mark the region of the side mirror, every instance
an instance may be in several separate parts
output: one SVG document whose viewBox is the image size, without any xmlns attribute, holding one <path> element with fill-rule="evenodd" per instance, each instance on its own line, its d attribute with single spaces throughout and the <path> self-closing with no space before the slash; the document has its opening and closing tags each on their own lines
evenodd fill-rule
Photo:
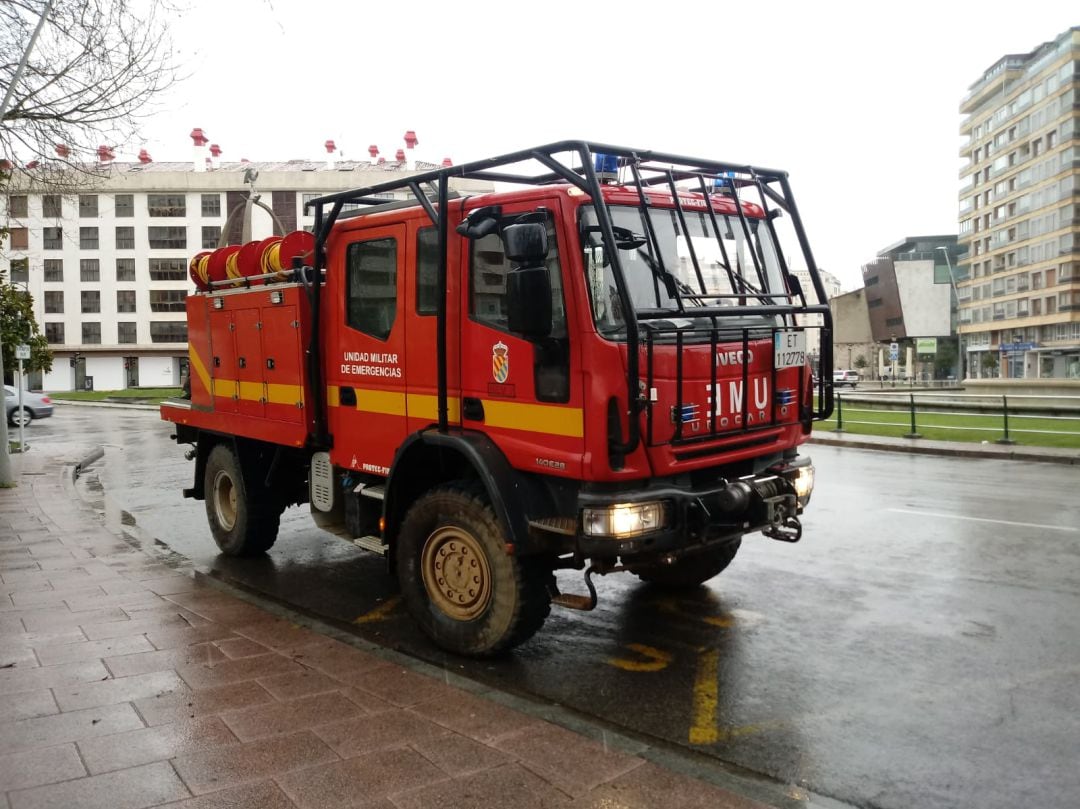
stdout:
<svg viewBox="0 0 1080 809">
<path fill-rule="evenodd" d="M 523 266 L 542 264 L 548 255 L 547 228 L 543 223 L 536 222 L 514 223 L 504 228 L 502 236 L 506 255 L 510 261 Z"/>
<path fill-rule="evenodd" d="M 532 215 L 526 215 L 503 229 L 502 236 L 506 256 L 514 265 L 507 274 L 508 329 L 527 338 L 542 338 L 550 335 L 553 321 L 551 298 L 552 293 L 549 273 L 545 261 L 549 250 L 546 224 L 542 221 L 530 221 Z"/>
<path fill-rule="evenodd" d="M 455 232 L 471 240 L 477 240 L 497 231 L 499 226 L 502 211 L 501 206 L 486 206 L 471 211 L 463 221 L 457 225 Z"/>
<path fill-rule="evenodd" d="M 540 338 L 549 336 L 552 330 L 553 320 L 551 299 L 552 291 L 547 266 L 535 266 L 514 267 L 507 274 L 507 301 L 508 329 L 527 338 Z"/>
</svg>

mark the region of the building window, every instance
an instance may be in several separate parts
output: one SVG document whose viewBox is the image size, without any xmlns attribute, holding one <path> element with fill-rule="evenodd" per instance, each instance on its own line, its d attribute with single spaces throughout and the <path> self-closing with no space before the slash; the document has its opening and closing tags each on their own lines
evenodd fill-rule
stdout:
<svg viewBox="0 0 1080 809">
<path fill-rule="evenodd" d="M 286 233 L 295 231 L 297 226 L 296 191 L 272 191 L 271 207 L 274 214 L 280 221 Z"/>
<path fill-rule="evenodd" d="M 131 258 L 118 258 L 116 261 L 116 280 L 119 282 L 134 282 L 136 279 L 136 274 L 135 259 Z"/>
<path fill-rule="evenodd" d="M 47 322 L 45 325 L 45 336 L 48 344 L 63 344 L 65 340 L 64 327 L 64 323 Z"/>
<path fill-rule="evenodd" d="M 28 236 L 29 232 L 28 228 L 22 227 L 16 227 L 9 230 L 10 238 L 10 247 L 14 250 L 25 250 L 29 249 L 29 240 Z"/>
<path fill-rule="evenodd" d="M 134 216 L 134 195 L 130 194 L 117 194 L 114 198 L 114 209 L 116 218 L 128 218 Z"/>
<path fill-rule="evenodd" d="M 152 217 L 181 217 L 186 216 L 186 197 L 181 194 L 147 194 L 148 215 Z"/>
<path fill-rule="evenodd" d="M 26 284 L 29 282 L 29 259 L 24 258 L 10 260 L 10 276 L 11 282 Z"/>
<path fill-rule="evenodd" d="M 80 249 L 87 250 L 95 250 L 99 248 L 99 231 L 98 227 L 80 227 Z"/>
<path fill-rule="evenodd" d="M 101 326 L 100 322 L 82 322 L 82 343 L 87 345 L 92 344 L 101 344 Z"/>
<path fill-rule="evenodd" d="M 221 205 L 220 194 L 201 194 L 201 213 L 203 217 L 217 217 L 221 215 Z"/>
<path fill-rule="evenodd" d="M 346 322 L 350 327 L 385 341 L 389 336 L 396 317 L 397 305 L 397 240 L 390 238 L 350 244 L 347 249 L 346 260 L 347 287 Z"/>
<path fill-rule="evenodd" d="M 130 250 L 135 248 L 135 227 L 125 226 L 123 227 L 116 227 L 115 231 L 116 245 L 116 249 Z"/>
<path fill-rule="evenodd" d="M 895 317 L 893 318 L 888 318 L 886 321 L 886 326 L 891 327 L 897 327 L 903 325 L 903 317 Z"/>
<path fill-rule="evenodd" d="M 63 248 L 63 241 L 62 228 L 58 227 L 43 227 L 43 248 L 47 250 L 58 250 Z"/>
<path fill-rule="evenodd" d="M 44 312 L 47 314 L 62 314 L 64 311 L 64 293 L 61 291 L 46 291 L 44 294 Z"/>
<path fill-rule="evenodd" d="M 62 218 L 62 201 L 60 195 L 43 195 L 42 199 L 43 213 L 43 217 L 54 218 Z"/>
<path fill-rule="evenodd" d="M 168 259 L 149 259 L 149 266 L 150 277 L 152 281 L 181 281 L 187 279 L 187 264 L 185 259 L 179 258 L 172 258 Z"/>
<path fill-rule="evenodd" d="M 63 259 L 44 259 L 44 281 L 49 282 L 63 282 Z"/>
<path fill-rule="evenodd" d="M 185 311 L 185 300 L 188 293 L 184 290 L 150 290 L 150 307 L 152 312 L 181 312 Z"/>
<path fill-rule="evenodd" d="M 149 226 L 148 231 L 149 248 L 154 249 L 186 249 L 186 228 L 179 227 Z"/>
<path fill-rule="evenodd" d="M 118 344 L 133 344 L 137 342 L 137 326 L 136 322 L 118 322 Z"/>
<path fill-rule="evenodd" d="M 201 230 L 202 234 L 202 249 L 212 250 L 217 248 L 221 233 L 221 227 L 216 225 L 214 226 L 202 226 Z"/>
<path fill-rule="evenodd" d="M 121 290 L 116 292 L 117 302 L 117 313 L 132 313 L 136 312 L 136 292 L 133 290 Z"/>
<path fill-rule="evenodd" d="M 98 207 L 98 195 L 79 195 L 79 216 L 85 218 L 95 218 L 99 216 Z"/>
<path fill-rule="evenodd" d="M 8 217 L 28 217 L 28 199 L 27 195 L 10 195 L 8 198 Z"/>
<path fill-rule="evenodd" d="M 100 313 L 100 292 L 96 290 L 85 290 L 80 292 L 81 300 L 81 313 Z"/>
<path fill-rule="evenodd" d="M 80 259 L 80 280 L 84 282 L 95 282 L 100 281 L 100 263 L 99 259 Z"/>
<path fill-rule="evenodd" d="M 183 343 L 187 342 L 187 324 L 183 321 L 150 321 L 150 330 L 151 342 L 156 343 Z"/>
</svg>

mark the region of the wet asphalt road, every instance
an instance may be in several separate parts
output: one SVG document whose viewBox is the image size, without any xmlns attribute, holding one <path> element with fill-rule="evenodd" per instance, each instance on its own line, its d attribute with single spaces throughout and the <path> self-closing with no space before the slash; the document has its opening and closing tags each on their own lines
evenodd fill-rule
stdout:
<svg viewBox="0 0 1080 809">
<path fill-rule="evenodd" d="M 381 559 L 317 531 L 301 508 L 286 511 L 279 540 L 266 559 L 239 562 L 216 555 L 201 503 L 182 499 L 193 469 L 154 413 L 60 406 L 54 418 L 32 424 L 30 442 L 99 442 L 108 452 L 99 477 L 83 478 L 83 494 L 102 499 L 113 522 L 134 523 L 139 537 L 158 540 L 197 564 L 333 622 L 348 623 L 361 635 L 516 693 L 571 707 L 587 716 L 691 750 L 775 780 L 796 798 L 805 790 L 859 807 L 1075 807 L 1080 799 L 1080 497 L 1080 469 L 1059 465 L 937 458 L 810 446 L 818 471 L 818 487 L 797 546 L 749 537 L 730 569 L 694 593 L 672 597 L 623 574 L 597 579 L 601 605 L 591 614 L 556 609 L 541 633 L 504 660 L 477 663 L 447 656 L 429 646 L 404 613 Z M 562 589 L 584 592 L 577 572 L 560 573 Z"/>
</svg>

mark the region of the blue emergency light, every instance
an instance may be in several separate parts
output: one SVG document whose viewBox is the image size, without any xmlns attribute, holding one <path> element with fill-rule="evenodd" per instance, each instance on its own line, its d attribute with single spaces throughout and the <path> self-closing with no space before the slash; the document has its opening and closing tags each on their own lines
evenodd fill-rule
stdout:
<svg viewBox="0 0 1080 809">
<path fill-rule="evenodd" d="M 618 178 L 618 156 L 600 153 L 596 153 L 595 156 L 594 168 L 597 174 L 598 179 L 602 182 L 617 182 Z"/>
</svg>

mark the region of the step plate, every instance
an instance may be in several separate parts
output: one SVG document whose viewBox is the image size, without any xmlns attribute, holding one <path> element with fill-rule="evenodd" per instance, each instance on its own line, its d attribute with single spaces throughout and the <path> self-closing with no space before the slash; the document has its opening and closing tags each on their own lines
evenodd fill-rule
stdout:
<svg viewBox="0 0 1080 809">
<path fill-rule="evenodd" d="M 389 546 L 384 544 L 381 538 L 371 535 L 352 539 L 353 544 L 364 549 L 381 555 L 385 555 Z"/>
</svg>

